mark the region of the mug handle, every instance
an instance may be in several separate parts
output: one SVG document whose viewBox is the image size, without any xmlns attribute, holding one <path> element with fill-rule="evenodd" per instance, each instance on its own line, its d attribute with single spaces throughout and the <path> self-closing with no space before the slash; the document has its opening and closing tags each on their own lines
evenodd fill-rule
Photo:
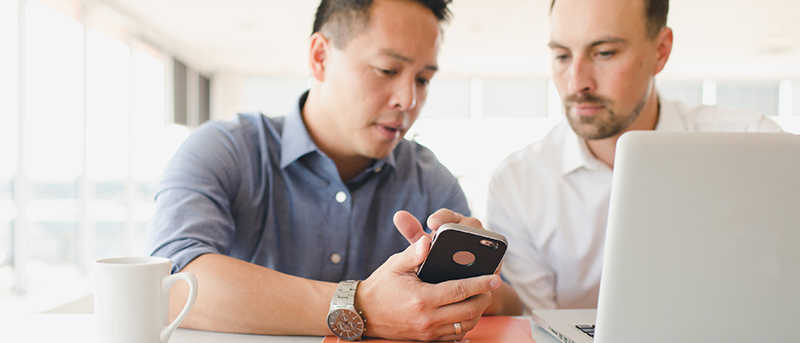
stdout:
<svg viewBox="0 0 800 343">
<path fill-rule="evenodd" d="M 176 281 L 183 280 L 189 284 L 190 290 L 189 297 L 183 309 L 174 321 L 161 330 L 160 337 L 161 343 L 167 343 L 174 331 L 185 318 L 193 306 L 195 302 L 197 294 L 197 281 L 195 276 L 189 272 L 180 272 L 166 277 L 162 282 L 162 289 L 167 294 Z"/>
</svg>

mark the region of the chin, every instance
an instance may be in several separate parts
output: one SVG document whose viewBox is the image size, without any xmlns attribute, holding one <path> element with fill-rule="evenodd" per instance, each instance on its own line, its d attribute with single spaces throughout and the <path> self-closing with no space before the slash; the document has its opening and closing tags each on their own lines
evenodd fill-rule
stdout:
<svg viewBox="0 0 800 343">
<path fill-rule="evenodd" d="M 394 142 L 390 144 L 384 143 L 380 144 L 380 146 L 378 149 L 374 144 L 372 149 L 367 149 L 365 156 L 374 159 L 383 159 L 388 157 L 394 150 L 397 146 L 399 142 Z"/>
<path fill-rule="evenodd" d="M 569 120 L 569 124 L 576 135 L 584 139 L 590 140 L 603 139 L 605 135 L 601 133 L 599 128 L 594 124 L 583 123 L 579 120 Z"/>
<path fill-rule="evenodd" d="M 382 159 L 386 158 L 391 154 L 394 149 L 390 149 L 392 150 L 380 151 L 376 151 L 372 152 L 371 156 L 369 156 L 370 158 L 375 159 Z"/>
</svg>

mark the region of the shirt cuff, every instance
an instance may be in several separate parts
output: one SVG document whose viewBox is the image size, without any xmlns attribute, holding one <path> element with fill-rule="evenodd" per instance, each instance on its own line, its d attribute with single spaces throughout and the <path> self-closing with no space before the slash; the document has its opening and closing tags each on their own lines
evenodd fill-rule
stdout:
<svg viewBox="0 0 800 343">
<path fill-rule="evenodd" d="M 166 245 L 152 252 L 151 256 L 168 258 L 172 260 L 172 266 L 171 273 L 174 274 L 178 272 L 195 259 L 204 254 L 212 253 L 219 254 L 219 252 L 214 248 L 196 241 L 188 242 L 177 241 Z"/>
</svg>

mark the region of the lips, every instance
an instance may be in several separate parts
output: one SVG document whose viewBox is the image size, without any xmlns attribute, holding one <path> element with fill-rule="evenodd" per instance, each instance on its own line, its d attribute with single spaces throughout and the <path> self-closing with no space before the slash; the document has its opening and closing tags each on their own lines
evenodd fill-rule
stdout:
<svg viewBox="0 0 800 343">
<path fill-rule="evenodd" d="M 572 104 L 570 107 L 575 114 L 579 116 L 592 116 L 603 110 L 604 106 L 596 104 L 586 103 L 579 103 L 575 104 Z"/>
<path fill-rule="evenodd" d="M 394 124 L 375 124 L 376 129 L 381 137 L 386 140 L 395 140 L 400 134 L 402 130 L 402 126 Z"/>
</svg>

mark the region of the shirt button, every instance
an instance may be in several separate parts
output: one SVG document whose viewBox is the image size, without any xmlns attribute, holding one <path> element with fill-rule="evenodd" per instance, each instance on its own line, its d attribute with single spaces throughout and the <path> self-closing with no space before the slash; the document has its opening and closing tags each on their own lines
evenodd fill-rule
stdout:
<svg viewBox="0 0 800 343">
<path fill-rule="evenodd" d="M 335 264 L 339 264 L 340 263 L 342 259 L 341 255 L 337 253 L 333 253 L 330 257 L 331 262 Z"/>
<path fill-rule="evenodd" d="M 344 203 L 347 199 L 347 195 L 345 192 L 341 191 L 340 191 L 336 193 L 335 197 L 336 201 L 340 203 Z"/>
<path fill-rule="evenodd" d="M 376 173 L 380 173 L 382 169 L 382 167 L 378 167 L 376 168 L 375 168 L 374 172 Z"/>
</svg>

